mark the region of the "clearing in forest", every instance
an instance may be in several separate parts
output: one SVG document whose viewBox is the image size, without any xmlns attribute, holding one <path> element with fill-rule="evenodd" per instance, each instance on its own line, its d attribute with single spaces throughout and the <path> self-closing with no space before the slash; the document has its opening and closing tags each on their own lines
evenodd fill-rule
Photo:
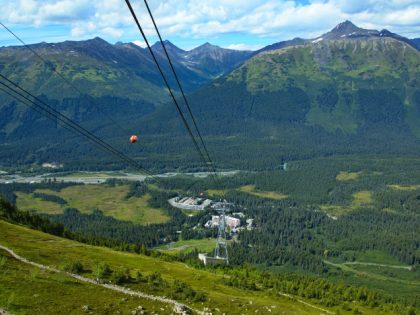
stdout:
<svg viewBox="0 0 420 315">
<path fill-rule="evenodd" d="M 259 197 L 271 199 L 279 200 L 288 198 L 288 196 L 284 194 L 278 192 L 272 191 L 259 191 L 255 189 L 255 185 L 246 185 L 239 188 L 239 191 L 243 192 Z"/>
<path fill-rule="evenodd" d="M 26 210 L 35 210 L 41 213 L 54 214 L 60 214 L 67 208 L 75 208 L 84 213 L 90 213 L 95 209 L 101 210 L 105 215 L 113 217 L 118 220 L 129 221 L 141 224 L 155 224 L 167 222 L 169 218 L 162 209 L 154 208 L 149 205 L 150 195 L 146 194 L 139 198 L 136 197 L 126 198 L 129 189 L 129 185 L 124 185 L 112 187 L 107 185 L 74 185 L 63 189 L 59 192 L 47 189 L 37 189 L 34 193 L 56 196 L 64 200 L 66 203 L 58 203 L 54 201 L 47 200 L 36 197 L 32 194 L 17 192 L 17 205 L 19 209 Z"/>
<path fill-rule="evenodd" d="M 363 173 L 361 172 L 351 172 L 341 171 L 337 174 L 336 179 L 336 180 L 341 181 L 346 181 L 357 180 L 360 176 Z"/>
</svg>

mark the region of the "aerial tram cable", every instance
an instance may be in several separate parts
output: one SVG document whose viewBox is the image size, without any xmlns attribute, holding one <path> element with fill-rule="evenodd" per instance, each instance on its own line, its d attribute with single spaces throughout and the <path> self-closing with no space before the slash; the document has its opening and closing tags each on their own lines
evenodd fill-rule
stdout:
<svg viewBox="0 0 420 315">
<path fill-rule="evenodd" d="M 129 0 L 125 0 L 128 7 L 139 30 L 158 69 L 170 94 L 171 97 L 184 124 L 191 138 L 198 153 L 206 168 L 210 166 L 211 168 L 210 176 L 214 181 L 215 183 L 220 182 L 220 178 L 218 177 L 212 162 L 210 158 L 209 162 L 204 156 L 196 140 L 182 111 L 181 110 L 179 105 L 173 93 L 168 81 L 165 76 L 161 67 L 151 47 L 147 38 L 133 9 Z M 225 195 L 223 190 L 222 196 Z"/>
<path fill-rule="evenodd" d="M 31 52 L 37 57 L 69 86 L 75 90 L 79 95 L 87 97 L 91 103 L 95 105 L 90 95 L 84 93 L 70 81 L 65 77 L 58 71 L 29 45 L 21 38 L 8 27 L 0 21 L 0 25 L 12 35 L 27 49 Z M 25 99 L 25 101 L 17 98 L 5 89 L 0 87 L 1 90 L 5 93 L 28 106 L 40 114 L 46 116 L 52 120 L 61 122 L 60 126 L 65 129 L 72 132 L 76 132 L 80 134 L 80 131 L 73 127 L 69 127 L 62 119 L 58 118 L 57 115 L 47 111 L 43 107 L 41 110 L 31 101 L 26 98 L 22 95 L 18 94 Z M 111 117 L 97 107 L 111 122 L 119 128 L 124 131 L 125 134 L 129 134 L 129 132 Z M 139 165 L 133 160 L 126 156 L 124 159 L 125 162 L 139 170 Z M 157 178 L 151 172 L 146 170 L 145 168 L 141 167 L 140 170 L 156 180 Z M 138 140 L 137 136 L 134 135 L 130 137 L 130 143 L 136 143 Z M 104 149 L 103 146 L 90 139 L 93 144 L 102 149 Z M 188 189 L 188 190 L 198 182 L 199 181 L 195 181 Z M 27 102 L 31 102 L 30 106 Z M 72 122 L 76 125 L 78 123 Z M 2 77 L 7 80 L 3 75 Z M 119 152 L 118 155 L 123 153 Z M 132 165 L 134 161 L 135 165 Z M 31 93 L 25 91 L 29 94 Z M 31 96 L 35 98 L 32 94 Z M 130 160 L 128 162 L 127 158 Z M 16 84 L 13 85 L 17 86 Z M 97 139 L 101 140 L 100 138 Z M 121 158 L 120 156 L 117 157 Z"/>
<path fill-rule="evenodd" d="M 70 132 L 78 134 L 79 136 L 86 137 L 80 130 L 76 125 L 78 124 L 74 122 L 75 126 L 70 125 L 58 115 L 41 106 L 18 91 L 0 81 L 0 90 L 11 97 L 35 111 L 41 115 L 46 117 L 50 119 L 59 124 L 59 126 L 69 131 Z M 161 178 L 160 178 L 149 171 L 145 168 L 138 165 L 137 163 L 134 165 L 129 161 L 125 158 L 123 160 L 120 155 L 116 156 L 124 162 L 148 175 L 147 179 L 148 178 L 152 179 L 158 182 L 162 182 Z M 96 147 L 102 150 L 115 155 L 115 153 L 108 150 L 108 148 L 104 147 L 100 140 L 99 143 L 92 138 L 88 138 L 92 143 Z M 200 180 L 196 180 L 189 186 L 184 191 L 189 191 L 193 186 L 197 184 Z M 14 95 L 15 92 L 18 96 Z"/>
<path fill-rule="evenodd" d="M 160 74 L 166 86 L 179 114 L 184 125 L 187 130 L 189 135 L 194 143 L 195 148 L 199 155 L 202 160 L 206 166 L 209 165 L 210 161 L 207 161 L 191 129 L 175 97 L 167 79 L 157 59 L 155 54 L 151 48 L 150 44 L 145 34 L 133 9 L 129 0 L 125 0 L 126 3 L 139 30 L 157 67 Z"/>
<path fill-rule="evenodd" d="M 31 109 L 37 112 L 42 116 L 47 116 L 47 118 L 49 118 L 55 121 L 56 121 L 56 116 L 43 112 L 42 110 L 38 108 L 33 106 L 33 104 L 28 104 L 30 103 L 23 99 L 19 99 L 3 86 L 0 86 L 0 91 L 1 91 L 6 94 L 18 101 L 29 107 L 31 107 Z M 63 124 L 60 123 L 60 127 L 61 127 L 71 132 L 73 132 L 73 130 L 69 127 L 67 125 Z M 0 85 L 2 84 L 1 82 Z"/>
<path fill-rule="evenodd" d="M 85 96 L 90 102 L 93 105 L 110 121 L 121 130 L 126 134 L 130 134 L 128 130 L 126 129 L 114 119 L 109 115 L 102 111 L 100 107 L 96 105 L 91 96 L 83 92 L 68 79 L 61 74 L 54 66 L 43 58 L 43 57 L 27 44 L 15 33 L 8 27 L 0 21 L 0 25 L 12 35 L 26 48 L 30 51 L 36 56 L 52 71 L 57 75 L 69 86 L 74 90 L 81 96 Z"/>
<path fill-rule="evenodd" d="M 11 86 L 1 81 L 0 82 L 0 89 L 8 95 L 39 113 L 43 114 L 55 122 L 60 121 L 67 130 L 67 128 L 78 133 L 87 138 L 95 145 L 105 151 L 117 156 L 125 162 L 134 167 L 141 170 L 146 173 L 150 173 L 146 169 L 140 166 L 133 160 L 129 158 L 85 129 L 69 118 L 55 110 L 47 104 L 6 77 L 0 74 L 0 77 L 7 81 Z M 226 261 L 228 264 L 228 257 L 226 243 L 218 240 L 218 244 L 215 252 L 217 256 L 220 250 L 220 244 L 224 244 L 226 253 Z M 160 182 L 160 179 L 152 174 L 150 177 Z M 192 185 L 187 188 L 187 191 L 193 187 L 198 181 L 192 183 Z M 18 89 L 27 94 L 25 95 L 17 90 Z M 32 96 L 33 100 L 29 98 L 27 95 Z M 224 217 L 224 212 L 222 214 Z"/>
<path fill-rule="evenodd" d="M 37 97 L 3 75 L 0 73 L 0 77 L 9 83 L 8 84 L 0 81 L 0 85 L 1 85 L 15 94 L 6 93 L 27 106 L 28 102 L 32 104 L 31 109 L 34 105 L 38 109 L 37 111 L 41 110 L 48 118 L 59 121 L 66 125 L 74 131 L 80 134 L 106 151 L 114 155 L 137 170 L 139 170 L 153 178 L 156 178 L 151 172 L 141 166 L 135 161 L 113 147 L 71 119 L 56 110 Z M 27 101 L 26 102 L 22 102 L 22 98 Z M 19 95 L 21 99 L 20 98 L 13 94 Z"/>
<path fill-rule="evenodd" d="M 105 150 L 114 154 L 110 148 L 106 147 L 102 144 L 92 139 L 89 135 L 85 133 L 77 127 L 66 121 L 66 120 L 50 111 L 46 108 L 41 106 L 23 94 L 1 82 L 0 84 L 7 88 L 11 91 L 17 94 L 19 97 L 10 93 L 8 93 L 3 87 L 2 90 L 4 91 L 10 96 L 30 107 L 39 113 L 51 119 L 55 122 L 59 122 L 64 124 L 60 126 L 66 126 L 68 130 L 74 131 L 84 136 L 93 142 L 93 143 L 101 148 L 105 148 Z M 117 156 L 121 159 L 126 163 L 130 164 L 131 166 L 136 167 L 136 166 L 131 164 L 131 162 L 125 159 L 120 156 Z M 29 101 L 29 106 L 28 104 Z"/>
<path fill-rule="evenodd" d="M 174 67 L 171 59 L 169 55 L 156 23 L 153 15 L 148 4 L 147 0 L 144 0 L 147 10 L 152 21 L 160 42 L 163 48 L 171 69 L 180 91 L 189 113 L 191 117 L 192 121 L 201 143 L 204 151 L 209 162 L 210 162 L 210 166 L 213 172 L 216 173 L 215 167 L 204 142 L 201 134 L 197 125 L 197 123 L 183 89 L 176 71 Z"/>
<path fill-rule="evenodd" d="M 13 85 L 20 90 L 28 95 L 23 94 L 17 90 L 4 83 L 0 81 L 0 84 L 21 97 L 43 111 L 48 118 L 52 118 L 65 124 L 80 134 L 81 134 L 90 140 L 104 148 L 109 152 L 110 152 L 122 159 L 127 163 L 136 168 L 140 168 L 144 171 L 135 161 L 129 158 L 110 145 L 94 135 L 90 132 L 66 116 L 57 111 L 53 108 L 15 83 L 4 76 L 0 74 L 0 77 L 6 80 L 8 83 Z M 16 99 L 20 101 L 16 96 L 12 96 Z M 31 97 L 35 100 L 31 100 L 30 96 Z"/>
<path fill-rule="evenodd" d="M 140 26 L 133 10 L 128 0 L 127 6 L 128 5 L 133 15 L 146 42 L 154 60 L 157 65 L 160 72 L 174 101 L 178 111 L 189 133 L 200 156 L 203 160 L 206 166 L 211 166 L 213 173 L 216 174 L 216 170 L 205 145 L 192 112 L 172 63 L 167 52 L 166 48 L 163 43 L 152 14 L 151 17 L 158 33 L 162 44 L 164 48 L 175 77 L 194 124 L 196 130 L 204 149 L 206 155 L 209 161 L 206 161 L 200 149 L 182 112 L 179 107 L 175 98 L 159 64 Z M 4 24 L 0 20 L 0 25 L 12 35 L 37 57 L 56 74 L 69 86 L 70 86 L 82 96 L 86 96 L 94 104 L 90 95 L 85 94 L 58 71 L 29 45 L 24 42 L 20 37 Z M 79 127 L 85 129 L 73 121 L 71 122 L 78 126 L 75 129 L 73 125 L 70 130 L 68 126 L 62 119 L 71 121 L 71 119 L 65 116 L 59 118 L 55 115 L 62 115 L 62 114 L 58 112 L 54 114 L 50 112 L 43 112 L 46 108 L 39 109 L 32 105 L 39 106 L 19 93 L 19 95 L 32 104 L 31 106 L 12 95 L 3 88 L 1 90 L 14 98 L 28 106 L 39 113 L 45 115 L 50 118 L 61 122 L 60 126 L 68 130 L 74 131 L 80 133 Z M 133 160 L 127 156 L 124 156 L 124 161 L 136 168 L 141 170 L 143 172 L 147 171 L 149 176 L 154 176 L 152 173 L 141 167 Z M 101 111 L 112 123 L 128 134 L 128 131 L 126 130 L 111 117 L 102 111 Z M 107 144 L 87 130 L 84 130 L 88 132 L 99 140 L 103 142 L 102 145 L 94 142 L 96 141 L 88 139 L 101 148 L 104 149 L 103 144 Z M 116 150 L 111 154 L 123 155 L 123 153 L 110 146 L 110 150 Z M 37 98 L 17 85 L 12 83 L 17 87 L 24 91 L 36 99 Z M 43 102 L 51 110 L 55 110 L 51 107 Z M 132 135 L 130 142 L 134 143 L 133 138 Z M 146 3 L 148 10 L 151 14 L 150 10 L 146 1 Z M 7 80 L 9 80 L 1 74 L 0 76 Z M 191 186 L 195 185 L 195 181 Z"/>
<path fill-rule="evenodd" d="M 59 126 L 71 132 L 76 133 L 88 139 L 98 148 L 115 156 L 130 166 L 149 176 L 147 177 L 161 183 L 161 179 L 150 171 L 140 165 L 135 161 L 126 156 L 125 155 L 82 127 L 72 120 L 54 109 L 47 104 L 1 74 L 0 77 L 4 79 L 12 85 L 24 92 L 26 95 L 12 87 L 0 81 L 0 90 L 16 100 L 31 108 L 31 109 L 48 118 L 49 118 L 55 122 L 59 122 Z M 200 181 L 196 180 L 184 191 L 188 191 Z M 30 99 L 29 96 L 35 99 L 35 101 Z"/>
<path fill-rule="evenodd" d="M 27 99 L 22 95 L 21 95 L 16 91 L 7 87 L 11 90 L 7 90 L 3 87 L 5 86 L 4 84 L 0 82 L 0 85 L 4 86 L 0 86 L 0 90 L 11 97 L 35 111 L 39 113 L 42 116 L 44 116 L 52 120 L 58 124 L 61 127 L 69 131 L 69 132 L 78 134 L 80 136 L 85 136 L 81 134 L 80 134 L 79 130 L 69 126 L 65 123 L 58 117 L 52 113 L 44 110 L 43 108 L 38 108 L 36 104 L 35 104 L 31 101 Z M 104 149 L 101 145 L 93 141 L 92 140 L 92 145 L 93 145 L 102 150 Z M 13 91 L 13 92 L 18 94 L 19 96 L 14 95 L 9 91 Z M 125 160 L 123 162 L 127 163 Z"/>
</svg>

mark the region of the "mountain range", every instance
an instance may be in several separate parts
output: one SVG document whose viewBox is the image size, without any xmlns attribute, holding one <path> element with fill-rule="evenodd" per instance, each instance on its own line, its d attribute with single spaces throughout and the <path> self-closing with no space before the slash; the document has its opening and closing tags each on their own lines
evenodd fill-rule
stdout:
<svg viewBox="0 0 420 315">
<path fill-rule="evenodd" d="M 267 47 L 240 67 L 192 95 L 193 100 L 196 96 L 204 101 L 199 103 L 207 110 L 223 111 L 218 106 L 224 107 L 225 117 L 230 111 L 247 115 L 241 107 L 255 99 L 253 115 L 263 119 L 275 121 L 299 121 L 308 125 L 318 125 L 331 132 L 339 130 L 346 134 L 356 133 L 360 127 L 381 124 L 396 124 L 410 127 L 413 134 L 420 138 L 418 123 L 420 108 L 420 53 L 408 39 L 384 30 L 380 32 L 361 29 L 348 21 L 338 25 L 330 32 L 311 40 L 295 40 Z M 228 99 L 234 90 L 238 91 L 234 102 L 223 99 L 224 94 Z M 232 105 L 226 108 L 226 104 Z"/>
<path fill-rule="evenodd" d="M 416 48 L 420 50 L 420 39 L 409 39 L 384 29 L 382 31 L 372 30 L 363 29 L 358 27 L 349 21 L 344 21 L 336 26 L 329 32 L 318 37 L 313 39 L 309 39 L 295 38 L 291 40 L 288 40 L 269 45 L 252 53 L 255 55 L 265 51 L 275 50 L 292 46 L 302 45 L 307 43 L 320 41 L 325 40 L 354 39 L 357 38 L 371 39 L 379 37 L 384 37 L 393 38 L 398 40 L 403 41 Z"/>
<path fill-rule="evenodd" d="M 266 160 L 261 167 L 286 158 L 290 159 L 329 154 L 376 153 L 409 153 L 418 151 L 420 135 L 420 65 L 419 39 L 411 40 L 388 31 L 365 30 L 346 20 L 321 36 L 311 39 L 295 39 L 270 45 L 256 52 L 227 50 L 207 43 L 190 51 L 184 51 L 166 40 L 165 44 L 172 58 L 202 131 L 214 150 L 220 150 L 224 146 L 230 146 L 232 151 L 218 162 L 233 168 L 263 153 Z M 138 130 L 145 137 L 140 154 L 143 160 L 156 154 L 174 154 L 180 159 L 189 155 L 186 149 L 180 149 L 187 141 L 183 127 L 168 97 L 148 51 L 132 43 L 119 43 L 112 45 L 99 38 L 85 41 L 30 45 L 33 49 L 51 64 L 45 65 L 23 47 L 0 47 L 0 65 L 2 73 L 45 98 L 55 106 L 102 136 L 108 137 L 117 144 L 122 141 L 116 134 L 103 112 L 122 122 L 130 130 Z M 23 109 L 3 96 L 0 108 L 0 141 L 8 144 L 10 149 L 0 157 L 4 161 L 16 157 L 15 151 L 25 163 L 39 163 L 47 159 L 64 157 L 50 150 L 55 142 L 50 139 L 52 133 L 60 133 L 55 125 Z M 67 86 L 50 69 L 55 68 L 83 92 L 93 96 L 89 101 Z M 76 149 L 74 143 L 66 138 L 60 143 L 67 156 Z M 38 139 L 32 148 L 22 149 L 20 145 L 28 134 Z M 163 49 L 156 43 L 153 49 L 163 61 Z M 36 149 L 39 153 L 28 156 L 28 151 Z M 164 72 L 170 74 L 168 65 L 164 64 Z"/>
<path fill-rule="evenodd" d="M 74 84 L 81 92 L 94 96 L 110 96 L 125 97 L 135 100 L 151 99 L 153 103 L 167 99 L 162 96 L 164 83 L 159 74 L 149 51 L 132 43 L 117 43 L 113 45 L 97 37 L 91 40 L 79 41 L 67 41 L 59 43 L 41 43 L 27 46 L 28 48 L 20 46 L 4 47 L 0 48 L 0 62 L 2 73 L 21 82 L 23 86 L 38 94 L 45 94 L 58 99 L 75 96 L 75 90 L 69 87 L 53 70 L 57 71 Z M 252 52 L 224 49 L 207 43 L 189 51 L 185 51 L 178 48 L 166 40 L 165 45 L 170 53 L 176 70 L 187 92 L 193 91 L 214 79 L 229 72 L 249 57 Z M 160 43 L 156 43 L 152 48 L 166 73 L 170 73 L 169 64 L 164 61 L 164 53 Z M 44 64 L 33 52 L 49 62 Z M 168 75 L 169 81 L 173 86 L 175 82 L 172 76 Z"/>
</svg>

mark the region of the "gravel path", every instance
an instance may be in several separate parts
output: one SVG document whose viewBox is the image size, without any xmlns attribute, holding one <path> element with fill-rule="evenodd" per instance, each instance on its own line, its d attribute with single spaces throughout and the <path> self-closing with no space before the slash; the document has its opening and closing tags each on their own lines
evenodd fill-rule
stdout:
<svg viewBox="0 0 420 315">
<path fill-rule="evenodd" d="M 403 269 L 411 271 L 412 266 L 400 265 L 392 265 L 375 263 L 361 262 L 356 261 L 352 262 L 346 262 L 342 264 L 347 265 L 358 265 L 375 266 L 391 268 L 399 269 Z"/>
<path fill-rule="evenodd" d="M 23 257 L 18 255 L 12 250 L 4 246 L 0 245 L 0 249 L 4 250 L 17 260 L 22 262 L 50 272 L 65 274 L 78 280 L 87 283 L 99 286 L 115 291 L 123 293 L 127 295 L 134 296 L 173 305 L 175 310 L 179 314 L 188 314 L 192 311 L 197 314 L 204 315 L 205 313 L 191 308 L 185 305 L 174 300 L 158 296 L 147 294 L 139 291 L 135 291 L 121 286 L 109 284 L 102 284 L 98 283 L 92 279 L 81 276 L 80 275 L 62 271 L 61 270 L 44 265 L 28 260 Z M 10 315 L 7 313 L 2 313 L 2 310 L 0 310 L 0 315 Z"/>
<path fill-rule="evenodd" d="M 287 297 L 293 300 L 303 304 L 310 307 L 321 311 L 327 314 L 335 315 L 336 313 L 322 308 L 315 305 L 313 305 L 298 298 L 294 296 L 289 294 L 279 292 L 281 293 L 278 293 L 282 296 Z"/>
<path fill-rule="evenodd" d="M 131 296 L 135 296 L 168 304 L 172 304 L 174 307 L 174 312 L 181 314 L 189 314 L 193 312 L 200 315 L 206 315 L 206 313 L 201 311 L 196 310 L 174 300 L 148 294 L 138 291 L 131 290 L 120 286 L 108 284 L 99 284 L 92 279 L 81 276 L 77 274 L 70 273 L 62 271 L 58 269 L 30 261 L 22 257 L 17 254 L 12 250 L 4 246 L 0 245 L 0 249 L 1 249 L 7 252 L 16 259 L 22 262 L 39 268 L 45 270 L 52 271 L 50 272 L 65 274 L 78 280 L 83 282 L 88 283 L 106 288 L 115 291 L 123 293 Z M 330 314 L 332 315 L 336 313 L 311 304 L 300 299 L 295 296 L 288 294 L 279 292 L 280 295 L 288 298 L 293 300 L 297 302 L 318 310 L 326 314 Z M 0 309 L 0 315 L 11 315 L 6 312 Z"/>
</svg>

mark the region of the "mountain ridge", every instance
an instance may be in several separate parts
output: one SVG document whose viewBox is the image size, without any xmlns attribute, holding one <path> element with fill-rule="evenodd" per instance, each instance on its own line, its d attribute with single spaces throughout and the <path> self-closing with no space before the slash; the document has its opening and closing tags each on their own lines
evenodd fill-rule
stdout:
<svg viewBox="0 0 420 315">
<path fill-rule="evenodd" d="M 362 32 L 367 35 L 352 37 L 340 36 L 349 29 L 337 27 L 335 36 L 330 39 L 305 41 L 305 43 L 264 51 L 251 57 L 241 66 L 226 76 L 190 95 L 191 103 L 195 104 L 197 115 L 206 117 L 202 123 L 211 124 L 213 130 L 223 130 L 225 126 L 232 126 L 230 132 L 234 134 L 244 134 L 240 121 L 246 120 L 252 127 L 253 135 L 261 138 L 282 139 L 282 133 L 294 138 L 296 146 L 306 131 L 305 137 L 325 137 L 330 143 L 330 147 L 340 146 L 339 141 L 349 141 L 349 147 L 356 148 L 356 143 L 360 142 L 358 151 L 369 152 L 369 146 L 363 148 L 363 141 L 370 143 L 374 138 L 377 145 L 385 147 L 387 141 L 386 137 L 395 139 L 395 148 L 401 144 L 411 142 L 414 147 L 418 147 L 420 136 L 420 76 L 420 53 L 411 44 L 394 37 L 373 35 L 373 31 Z M 304 132 L 297 137 L 294 132 Z"/>
<path fill-rule="evenodd" d="M 44 65 L 25 46 L 9 46 L 0 48 L 0 65 L 7 75 L 13 71 L 13 75 L 18 76 L 24 82 L 33 80 L 33 75 L 38 76 L 43 72 L 41 80 L 49 80 L 42 88 L 34 82 L 27 85 L 34 93 L 51 95 L 59 97 L 55 91 L 59 90 L 72 97 L 73 93 L 51 70 L 55 69 L 85 93 L 101 96 L 106 95 L 111 95 L 130 98 L 136 100 L 153 98 L 159 102 L 168 99 L 161 96 L 164 85 L 150 54 L 147 50 L 132 43 L 121 43 L 111 44 L 99 37 L 95 38 L 81 41 L 67 41 L 56 43 L 40 43 L 27 46 L 48 61 L 49 65 Z M 166 41 L 166 45 L 174 65 L 183 84 L 184 89 L 188 92 L 193 91 L 220 75 L 227 73 L 246 59 L 250 53 L 241 51 L 228 50 L 215 46 L 209 46 L 198 47 L 200 54 L 193 50 L 189 53 Z M 165 61 L 165 57 L 159 43 L 152 45 L 165 73 L 170 73 L 169 65 Z M 123 87 L 120 82 L 125 79 L 132 85 L 129 89 Z M 25 67 L 20 67 L 23 59 L 27 62 Z M 168 75 L 170 83 L 175 83 L 173 77 Z M 177 85 L 172 85 L 177 91 Z M 102 85 L 108 85 L 105 89 Z M 125 91 L 120 93 L 120 89 Z"/>
<path fill-rule="evenodd" d="M 359 36 L 342 36 L 354 32 L 356 26 L 347 23 L 335 29 L 333 39 L 313 40 L 294 39 L 296 43 L 278 43 L 259 53 L 253 54 L 228 74 L 220 75 L 220 69 L 211 64 L 218 58 L 211 58 L 211 50 L 225 51 L 211 45 L 209 54 L 201 54 L 196 65 L 188 63 L 188 59 L 174 58 L 182 84 L 193 83 L 202 87 L 189 95 L 188 100 L 205 137 L 212 137 L 214 146 L 242 140 L 245 136 L 253 144 L 252 149 L 238 146 L 234 150 L 265 150 L 269 165 L 274 160 L 291 159 L 322 154 L 345 154 L 355 152 L 375 152 L 379 154 L 397 152 L 411 153 L 418 148 L 420 133 L 420 52 L 397 36 L 381 36 L 369 29 Z M 137 130 L 146 138 L 147 148 L 139 154 L 143 157 L 154 153 L 154 146 L 159 145 L 161 154 L 177 152 L 182 158 L 190 155 L 180 148 L 185 144 L 184 130 L 174 109 L 162 87 L 158 85 L 161 79 L 154 71 L 154 63 L 144 57 L 143 63 L 136 63 L 147 51 L 132 43 L 121 43 L 104 52 L 92 50 L 89 45 L 86 53 L 106 59 L 105 68 L 92 57 L 83 62 L 94 62 L 77 76 L 99 78 L 90 91 L 98 105 L 116 120 L 122 121 L 133 130 Z M 31 146 L 46 146 L 43 159 L 47 159 L 49 135 L 58 132 L 56 127 L 41 128 L 46 122 L 29 111 L 23 112 L 7 98 L 0 109 L 0 141 L 17 144 L 29 133 L 38 139 L 31 145 L 1 153 L 7 161 L 18 151 L 31 150 Z M 64 101 L 56 100 L 53 94 L 45 94 L 61 110 L 95 130 L 100 130 L 102 136 L 121 141 L 121 137 L 117 137 L 108 121 L 83 98 L 73 96 Z M 18 52 L 10 50 L 8 56 L 0 48 L 0 61 L 3 52 L 3 73 L 19 79 L 19 71 L 29 71 L 21 65 L 16 69 L 4 62 L 7 58 L 22 61 Z M 31 91 L 47 86 L 44 65 L 39 65 L 32 73 L 39 75 L 34 81 L 25 82 Z M 116 67 L 114 61 L 123 63 L 130 74 L 128 81 L 120 81 L 124 74 L 115 72 Z M 238 152 L 235 160 L 227 158 L 226 165 L 236 167 L 243 162 Z M 64 54 L 73 58 L 80 51 L 67 49 Z M 210 68 L 206 75 L 217 79 L 206 82 L 201 74 Z M 107 80 L 100 81 L 104 72 L 115 85 L 107 84 Z M 148 75 L 145 83 L 129 79 Z M 108 45 L 99 39 L 94 39 L 90 44 Z M 163 138 L 168 135 L 173 141 L 167 141 L 162 145 Z M 158 105 L 155 101 L 157 96 L 164 100 Z M 76 71 L 70 63 L 66 71 Z M 56 66 L 55 54 L 49 60 Z M 273 147 L 281 148 L 275 154 L 271 151 Z M 230 59 L 225 55 L 219 65 Z M 32 154 L 30 161 L 38 158 Z M 171 73 L 167 66 L 164 73 Z M 160 59 L 163 52 L 157 52 Z M 168 41 L 170 49 L 175 49 Z"/>
<path fill-rule="evenodd" d="M 390 37 L 407 43 L 417 49 L 420 49 L 420 43 L 417 42 L 418 39 L 410 39 L 391 32 L 385 29 L 381 30 L 382 31 L 364 29 L 357 26 L 347 19 L 346 21 L 340 23 L 333 28 L 328 32 L 321 35 L 317 37 L 310 39 L 295 38 L 291 40 L 287 40 L 278 42 L 264 47 L 257 51 L 252 55 L 255 55 L 261 52 L 285 48 L 292 46 L 297 46 L 305 44 L 305 43 L 321 41 L 322 40 L 329 40 L 346 38 L 350 39 L 363 38 L 386 37 Z"/>
<path fill-rule="evenodd" d="M 213 78 L 226 74 L 240 65 L 252 55 L 252 51 L 242 51 L 223 48 L 217 45 L 213 45 L 208 42 L 189 50 L 182 50 L 172 43 L 166 40 L 164 42 L 172 60 L 176 60 L 186 67 L 194 70 L 200 73 L 206 73 Z M 158 41 L 152 47 L 154 51 L 164 56 L 164 52 L 161 45 Z"/>
</svg>

